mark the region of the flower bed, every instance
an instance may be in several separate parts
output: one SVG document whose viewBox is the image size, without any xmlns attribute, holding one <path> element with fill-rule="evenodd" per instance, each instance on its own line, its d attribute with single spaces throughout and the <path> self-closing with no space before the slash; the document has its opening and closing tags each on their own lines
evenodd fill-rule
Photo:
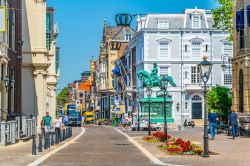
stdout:
<svg viewBox="0 0 250 166">
<path fill-rule="evenodd" d="M 202 147 L 189 141 L 185 141 L 180 138 L 177 139 L 169 135 L 166 135 L 162 132 L 156 132 L 151 135 L 153 136 L 147 136 L 143 138 L 145 141 L 150 142 L 163 142 L 166 144 L 160 145 L 160 147 L 161 149 L 170 153 L 170 154 L 189 155 L 201 155 L 201 154 L 203 151 Z"/>
<path fill-rule="evenodd" d="M 196 144 L 192 143 L 189 141 L 183 141 L 180 137 L 173 142 L 167 142 L 159 147 L 162 148 L 160 149 L 166 150 L 171 154 L 189 155 L 201 155 L 202 151 L 203 153 L 202 147 Z"/>
</svg>

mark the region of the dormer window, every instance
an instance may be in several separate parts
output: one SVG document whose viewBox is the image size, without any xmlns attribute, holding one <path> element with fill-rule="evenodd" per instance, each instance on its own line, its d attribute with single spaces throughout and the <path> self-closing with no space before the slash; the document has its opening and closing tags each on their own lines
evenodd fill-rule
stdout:
<svg viewBox="0 0 250 166">
<path fill-rule="evenodd" d="M 132 34 L 131 33 L 127 33 L 126 35 L 125 33 L 125 40 L 128 41 L 132 38 Z"/>
<path fill-rule="evenodd" d="M 169 29 L 169 20 L 158 20 L 158 28 L 161 29 Z"/>
<path fill-rule="evenodd" d="M 193 15 L 192 18 L 192 28 L 199 29 L 197 28 L 201 28 L 201 22 L 200 15 Z"/>
</svg>

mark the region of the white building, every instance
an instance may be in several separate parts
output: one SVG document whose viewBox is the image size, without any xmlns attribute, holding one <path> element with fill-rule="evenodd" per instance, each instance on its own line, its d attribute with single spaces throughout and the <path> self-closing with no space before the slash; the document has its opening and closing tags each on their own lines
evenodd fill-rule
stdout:
<svg viewBox="0 0 250 166">
<path fill-rule="evenodd" d="M 168 87 L 173 100 L 173 117 L 177 124 L 183 123 L 184 119 L 199 121 L 204 118 L 203 83 L 201 81 L 197 67 L 197 64 L 201 62 L 203 56 L 207 56 L 209 61 L 213 63 L 212 74 L 208 83 L 209 87 L 217 85 L 231 87 L 231 73 L 228 67 L 229 64 L 226 57 L 225 63 L 227 67 L 225 72 L 220 65 L 223 63 L 221 56 L 232 56 L 232 43 L 227 40 L 229 33 L 212 28 L 213 22 L 211 11 L 200 9 L 186 9 L 183 14 L 150 14 L 137 19 L 138 25 L 138 31 L 135 37 L 130 42 L 126 51 L 126 55 L 129 67 L 130 79 L 134 88 L 138 89 L 141 87 L 141 83 L 135 74 L 139 71 L 143 69 L 150 72 L 155 61 L 158 65 L 159 70 L 158 74 L 163 75 L 171 75 L 177 85 L 176 87 Z M 156 91 L 160 89 L 153 89 Z"/>
<path fill-rule="evenodd" d="M 43 115 L 44 116 L 48 111 L 52 117 L 55 117 L 56 109 L 56 89 L 57 81 L 59 77 L 59 48 L 56 48 L 56 38 L 58 33 L 58 29 L 56 25 L 54 25 L 53 17 L 54 9 L 52 8 L 46 8 L 46 1 L 37 1 L 23 0 L 23 21 L 22 25 L 23 43 L 23 54 L 22 77 L 22 108 L 23 112 L 27 115 L 34 115 L 37 119 L 39 124 Z"/>
</svg>

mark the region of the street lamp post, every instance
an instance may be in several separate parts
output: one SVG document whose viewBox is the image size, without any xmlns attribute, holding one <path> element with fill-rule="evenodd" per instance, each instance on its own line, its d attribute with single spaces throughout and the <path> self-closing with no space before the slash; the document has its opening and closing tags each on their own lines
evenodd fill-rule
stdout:
<svg viewBox="0 0 250 166">
<path fill-rule="evenodd" d="M 208 61 L 206 56 L 204 56 L 203 59 L 203 61 L 199 63 L 198 67 L 200 71 L 200 76 L 204 84 L 204 116 L 204 137 L 203 135 L 204 142 L 203 147 L 204 151 L 203 153 L 203 157 L 209 157 L 209 152 L 208 137 L 208 133 L 207 116 L 207 88 L 206 86 L 210 76 L 212 67 L 212 63 L 211 63 Z"/>
<path fill-rule="evenodd" d="M 163 104 L 164 118 L 164 134 L 167 135 L 167 120 L 166 105 L 166 96 L 167 84 L 167 80 L 165 76 L 164 76 L 162 80 L 161 79 L 162 87 L 161 85 L 161 90 L 163 90 L 163 93 L 164 97 L 163 95 L 164 99 Z"/>
<path fill-rule="evenodd" d="M 147 88 L 146 92 L 147 94 L 147 96 L 149 100 L 149 117 L 148 132 L 148 136 L 152 135 L 151 134 L 151 114 L 150 116 L 151 112 L 151 103 L 152 89 L 151 88 Z"/>
</svg>

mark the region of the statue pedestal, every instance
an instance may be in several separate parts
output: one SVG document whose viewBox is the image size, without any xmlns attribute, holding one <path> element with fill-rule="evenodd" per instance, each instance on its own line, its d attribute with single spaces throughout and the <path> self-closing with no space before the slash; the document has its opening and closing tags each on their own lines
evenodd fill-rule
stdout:
<svg viewBox="0 0 250 166">
<path fill-rule="evenodd" d="M 151 123 L 164 123 L 164 98 L 160 97 L 155 97 L 157 98 L 152 98 L 150 99 L 151 111 L 150 109 L 151 115 Z M 149 100 L 148 98 L 144 98 L 140 100 L 141 105 L 141 109 L 140 118 L 142 119 L 145 118 L 143 117 L 148 118 L 149 114 Z M 174 123 L 174 120 L 172 116 L 172 104 L 173 102 L 171 98 L 166 98 L 166 105 L 165 105 L 167 117 L 167 122 L 170 123 Z"/>
</svg>

